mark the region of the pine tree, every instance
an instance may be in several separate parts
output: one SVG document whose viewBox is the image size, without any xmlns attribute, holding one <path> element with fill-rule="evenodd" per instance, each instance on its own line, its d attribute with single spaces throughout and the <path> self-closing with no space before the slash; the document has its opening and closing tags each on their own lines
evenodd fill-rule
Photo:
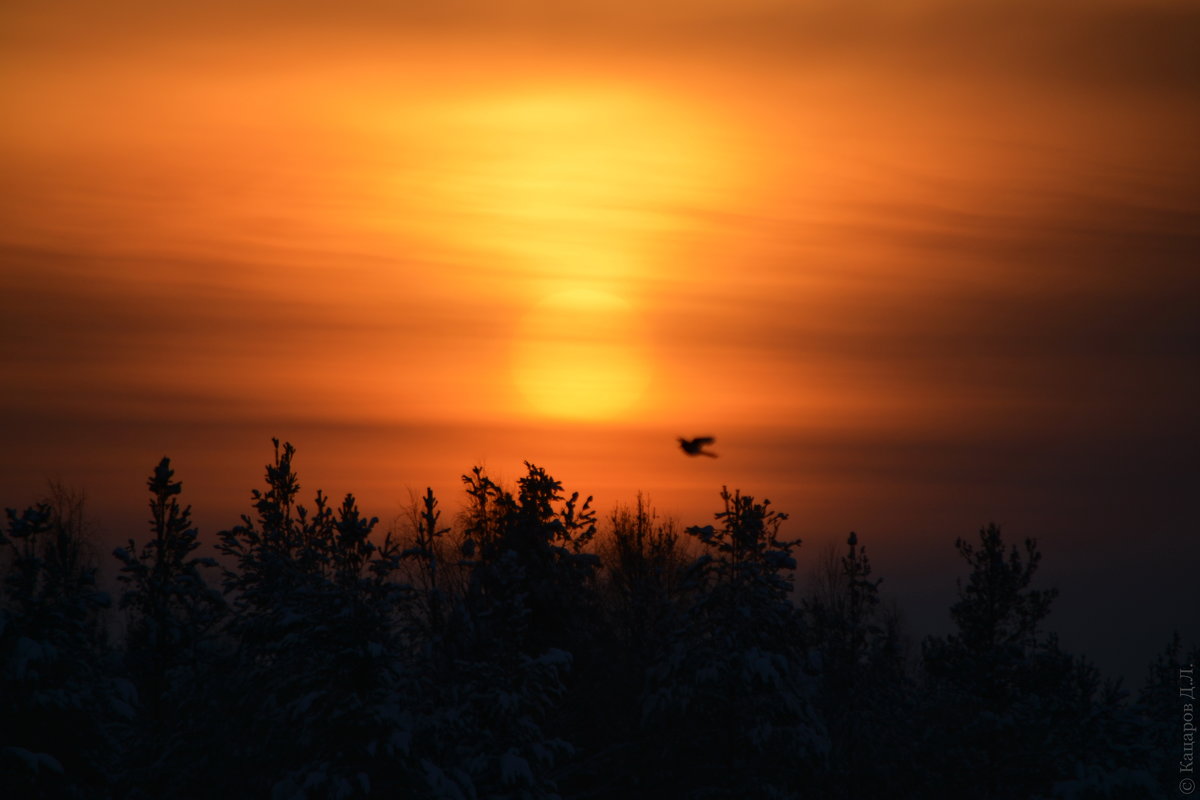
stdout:
<svg viewBox="0 0 1200 800">
<path fill-rule="evenodd" d="M 465 518 L 464 554 L 470 559 L 471 576 L 470 597 L 475 617 L 486 620 L 494 644 L 507 643 L 532 654 L 551 646 L 571 650 L 582 639 L 580 628 L 599 559 L 584 550 L 596 532 L 596 519 L 590 496 L 581 502 L 578 491 L 565 498 L 561 484 L 538 466 L 526 462 L 527 474 L 519 479 L 517 496 L 496 485 L 478 468 L 463 478 L 470 499 Z"/>
<path fill-rule="evenodd" d="M 611 624 L 618 629 L 621 649 L 630 654 L 644 667 L 648 665 L 664 636 L 671 612 L 682 595 L 682 578 L 687 562 L 682 550 L 674 520 L 659 520 L 654 511 L 639 492 L 634 508 L 618 507 L 610 517 L 610 541 L 601 556 L 606 569 L 609 613 L 612 617 Z"/>
<path fill-rule="evenodd" d="M 959 583 L 959 599 L 950 610 L 957 630 L 947 637 L 929 637 L 922 648 L 927 681 L 924 729 L 931 734 L 923 744 L 928 779 L 961 797 L 999 798 L 1024 798 L 1052 792 L 1055 782 L 1075 775 L 1080 732 L 1093 716 L 1101 683 L 1093 667 L 1061 650 L 1055 637 L 1041 631 L 1057 591 L 1031 588 L 1041 557 L 1035 541 L 1027 538 L 1021 547 L 1006 547 L 999 527 L 990 525 L 981 530 L 978 546 L 959 539 L 955 546 L 972 569 L 966 584 Z"/>
<path fill-rule="evenodd" d="M 248 784 L 251 793 L 290 796 L 301 794 L 346 797 L 365 795 L 373 787 L 403 792 L 414 727 L 411 711 L 407 707 L 406 641 L 393 621 L 411 602 L 411 587 L 391 581 L 399 566 L 400 549 L 390 536 L 377 546 L 370 538 L 377 520 L 362 517 L 351 495 L 335 510 L 319 490 L 311 512 L 295 502 L 300 484 L 292 468 L 293 446 L 275 441 L 275 459 L 266 469 L 268 490 L 252 492 L 257 518 L 243 517 L 243 524 L 220 533 L 220 550 L 235 562 L 224 578 L 234 613 L 228 627 L 239 648 L 237 680 L 231 699 L 241 711 L 228 755 L 237 772 L 252 776 Z"/>
<path fill-rule="evenodd" d="M 594 600 L 590 586 L 599 560 L 583 550 L 595 532 L 595 516 L 588 497 L 581 502 L 579 493 L 564 496 L 561 483 L 528 461 L 515 495 L 494 482 L 478 467 L 463 477 L 469 501 L 463 516 L 463 566 L 469 571 L 468 587 L 445 648 L 452 661 L 429 686 L 427 696 L 438 698 L 427 710 L 431 724 L 421 742 L 430 786 L 455 787 L 487 797 L 553 797 L 558 789 L 549 776 L 575 748 L 546 728 L 561 710 L 579 651 L 587 645 Z"/>
<path fill-rule="evenodd" d="M 224 602 L 219 592 L 209 586 L 201 573 L 202 568 L 216 568 L 215 559 L 196 556 L 195 551 L 199 548 L 198 533 L 191 523 L 191 506 L 181 507 L 178 498 L 182 491 L 182 482 L 174 481 L 169 459 L 164 456 L 148 479 L 151 537 L 140 549 L 132 538 L 127 547 L 115 549 L 114 556 L 123 563 L 118 578 L 126 587 L 119 604 L 130 612 L 129 632 L 126 647 L 133 674 L 138 677 L 140 700 L 155 721 L 162 717 L 167 694 L 171 691 L 172 672 L 180 668 L 195 667 L 200 657 L 198 649 L 224 615 Z"/>
<path fill-rule="evenodd" d="M 83 495 L 53 484 L 51 498 L 20 513 L 8 508 L 8 535 L 0 534 L 0 546 L 5 547 L 4 604 L 0 611 L 0 769 L 11 797 L 105 797 L 111 789 L 111 774 L 119 732 L 132 715 L 133 687 L 113 674 L 102 634 L 100 611 L 109 606 L 109 597 L 96 587 L 96 569 L 87 550 L 87 526 Z"/>
<path fill-rule="evenodd" d="M 831 793 L 835 796 L 900 795 L 911 781 L 909 749 L 913 686 L 906 672 L 899 623 L 895 616 L 886 614 L 879 597 L 880 578 L 873 578 L 870 561 L 855 532 L 849 533 L 845 555 L 831 553 L 803 606 L 814 648 L 820 656 L 820 710 L 830 737 L 829 765 Z"/>
<path fill-rule="evenodd" d="M 1170 640 L 1148 665 L 1145 679 L 1133 706 L 1137 735 L 1126 736 L 1124 742 L 1139 749 L 1125 758 L 1142 765 L 1148 775 L 1147 782 L 1155 791 L 1150 796 L 1165 796 L 1178 790 L 1183 752 L 1182 732 L 1184 703 L 1194 706 L 1196 668 L 1200 663 L 1200 646 L 1185 647 L 1183 639 L 1176 630 Z"/>
<path fill-rule="evenodd" d="M 440 525 L 441 513 L 432 488 L 428 488 L 419 505 L 414 504 L 410 511 L 410 521 L 413 535 L 411 545 L 402 552 L 401 557 L 416 564 L 415 582 L 420 590 L 420 600 L 423 608 L 421 621 L 425 628 L 425 635 L 431 644 L 437 645 L 444 635 L 448 605 L 450 601 L 447 549 L 443 540 L 451 529 Z"/>
<path fill-rule="evenodd" d="M 598 598 L 602 619 L 591 629 L 592 656 L 584 659 L 573 673 L 575 690 L 567 698 L 571 739 L 584 752 L 571 762 L 562 780 L 563 789 L 589 796 L 637 797 L 643 785 L 642 776 L 656 771 L 656 733 L 642 725 L 642 697 L 648 669 L 663 658 L 680 608 L 687 598 L 682 579 L 689 561 L 682 549 L 679 531 L 673 519 L 661 519 L 640 492 L 634 506 L 617 506 L 609 516 L 608 534 L 597 551 L 603 566 Z"/>
<path fill-rule="evenodd" d="M 118 579 L 126 587 L 119 604 L 129 614 L 124 660 L 137 688 L 141 710 L 137 734 L 127 746 L 127 780 L 148 794 L 180 796 L 211 768 L 197 753 L 197 738 L 203 738 L 216 652 L 215 631 L 226 610 L 220 591 L 208 585 L 201 570 L 216 568 L 214 559 L 198 556 L 198 533 L 191 523 L 191 507 L 179 505 L 182 483 L 175 480 L 169 459 L 164 456 L 148 478 L 151 537 L 139 548 L 134 539 L 112 553 L 122 564 Z"/>
<path fill-rule="evenodd" d="M 723 489 L 724 510 L 714 515 L 720 526 L 694 526 L 685 530 L 708 550 L 690 568 L 693 599 L 678 622 L 666 656 L 650 670 L 645 710 L 647 724 L 661 732 L 659 792 L 672 785 L 680 797 L 718 796 L 768 797 L 797 796 L 824 756 L 828 743 L 811 704 L 812 686 L 802 620 L 790 599 L 795 562 L 791 552 L 800 542 L 779 539 L 779 528 L 787 516 L 748 496 Z"/>
</svg>

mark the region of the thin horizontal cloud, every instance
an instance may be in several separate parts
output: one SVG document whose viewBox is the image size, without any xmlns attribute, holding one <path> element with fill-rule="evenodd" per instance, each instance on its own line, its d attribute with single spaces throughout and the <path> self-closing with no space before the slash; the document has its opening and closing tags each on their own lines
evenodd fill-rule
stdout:
<svg viewBox="0 0 1200 800">
<path fill-rule="evenodd" d="M 366 73 L 379 74 L 376 52 L 391 51 L 390 58 L 434 79 L 456 72 L 481 75 L 472 62 L 485 52 L 492 69 L 526 71 L 531 64 L 622 64 L 622 70 L 658 73 L 669 60 L 706 73 L 713 86 L 729 82 L 729 74 L 746 71 L 869 76 L 872 81 L 907 79 L 948 86 L 970 79 L 989 95 L 1020 98 L 1032 82 L 1045 91 L 1092 95 L 1113 93 L 1180 100 L 1191 94 L 1198 65 L 1194 44 L 1200 31 L 1200 10 L 1191 2 L 1087 2 L 1071 3 L 934 1 L 843 3 L 831 1 L 799 3 L 770 0 L 626 4 L 606 2 L 556 3 L 473 0 L 438 4 L 370 2 L 347 7 L 320 2 L 213 2 L 201 4 L 166 4 L 135 0 L 128 2 L 53 4 L 22 2 L 5 4 L 6 52 L 79 74 L 74 60 L 99 70 L 137 54 L 171 71 L 230 69 L 241 76 L 277 74 L 280 55 L 298 64 L 366 62 Z"/>
<path fill-rule="evenodd" d="M 920 593 L 954 569 L 953 539 L 994 518 L 1016 536 L 1042 535 L 1049 564 L 1139 565 L 1140 577 L 1098 591 L 1158 598 L 1124 610 L 1167 627 L 1196 591 L 1184 586 L 1194 513 L 1200 345 L 1200 151 L 1194 95 L 1200 11 L 1193 2 L 1043 2 L 714 0 L 329 4 L 315 0 L 51 3 L 17 0 L 0 5 L 0 347 L 2 370 L 0 503 L 32 502 L 53 475 L 92 491 L 113 542 L 144 528 L 146 472 L 168 454 L 208 535 L 248 510 L 275 435 L 298 444 L 302 494 L 357 492 L 367 513 L 397 513 L 410 492 L 433 486 L 451 515 L 462 497 L 460 476 L 476 463 L 509 482 L 529 459 L 606 509 L 643 491 L 686 524 L 711 522 L 722 484 L 773 500 L 809 545 L 858 529 L 889 584 Z M 620 415 L 567 421 L 537 411 L 515 383 L 521 346 L 554 339 L 536 384 L 567 379 L 571 348 L 601 339 L 614 329 L 624 348 L 608 365 L 611 385 L 646 384 Z M 717 459 L 686 459 L 674 437 L 715 435 Z M 1151 652 L 1145 620 L 1130 620 L 1126 630 Z M 562 295 L 592 299 L 548 315 Z M 582 398 L 605 387 L 584 373 Z"/>
</svg>

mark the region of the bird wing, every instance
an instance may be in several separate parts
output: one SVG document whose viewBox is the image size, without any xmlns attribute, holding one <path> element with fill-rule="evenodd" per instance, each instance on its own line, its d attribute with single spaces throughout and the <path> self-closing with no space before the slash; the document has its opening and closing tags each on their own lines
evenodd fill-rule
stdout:
<svg viewBox="0 0 1200 800">
<path fill-rule="evenodd" d="M 711 437 L 698 437 L 692 441 L 694 444 L 701 447 L 715 443 L 715 438 Z"/>
</svg>

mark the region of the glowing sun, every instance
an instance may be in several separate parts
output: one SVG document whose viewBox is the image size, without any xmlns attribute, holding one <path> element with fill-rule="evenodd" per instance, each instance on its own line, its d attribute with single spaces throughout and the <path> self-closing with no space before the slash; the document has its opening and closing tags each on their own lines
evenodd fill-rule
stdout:
<svg viewBox="0 0 1200 800">
<path fill-rule="evenodd" d="M 630 409 L 644 392 L 650 372 L 641 328 L 630 305 L 618 297 L 603 291 L 579 288 L 552 294 L 535 305 L 522 319 L 514 339 L 513 372 L 516 385 L 535 411 L 541 415 L 565 418 L 595 419 L 612 417 Z"/>
</svg>

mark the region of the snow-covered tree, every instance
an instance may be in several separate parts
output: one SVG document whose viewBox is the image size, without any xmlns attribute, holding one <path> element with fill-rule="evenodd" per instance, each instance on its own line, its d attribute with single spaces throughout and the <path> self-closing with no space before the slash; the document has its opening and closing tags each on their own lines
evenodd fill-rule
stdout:
<svg viewBox="0 0 1200 800">
<path fill-rule="evenodd" d="M 416 567 L 410 571 L 418 591 L 421 608 L 421 622 L 425 628 L 425 635 L 432 644 L 440 640 L 444 634 L 447 615 L 452 598 L 451 591 L 452 583 L 448 568 L 454 566 L 454 562 L 448 557 L 449 549 L 444 539 L 451 529 L 441 525 L 441 512 L 432 489 L 428 487 L 419 504 L 414 502 L 409 510 L 411 533 L 409 545 L 401 554 L 402 558 Z"/>
<path fill-rule="evenodd" d="M 414 697 L 416 726 L 412 744 L 416 796 L 443 798 L 495 798 L 499 800 L 554 800 L 560 796 L 553 774 L 575 752 L 573 745 L 545 730 L 549 719 L 560 706 L 572 660 L 569 652 L 550 648 L 537 655 L 513 652 L 456 658 L 438 672 L 423 672 Z"/>
<path fill-rule="evenodd" d="M 595 533 L 595 514 L 577 492 L 565 497 L 560 482 L 529 462 L 515 495 L 492 481 L 479 467 L 463 478 L 469 501 L 462 518 L 464 567 L 469 570 L 468 590 L 454 613 L 445 644 L 449 658 L 427 690 L 429 725 L 419 741 L 431 785 L 484 796 L 524 798 L 555 797 L 557 789 L 549 774 L 574 750 L 569 743 L 546 729 L 568 690 L 567 678 L 587 637 L 593 599 L 590 584 L 599 561 L 583 549 Z"/>
<path fill-rule="evenodd" d="M 959 582 L 959 599 L 950 610 L 957 629 L 947 637 L 930 637 L 923 644 L 927 696 L 923 726 L 926 732 L 924 770 L 929 781 L 960 797 L 1023 798 L 1050 793 L 1057 781 L 1074 776 L 1080 757 L 1086 757 L 1081 736 L 1094 719 L 1103 684 L 1091 665 L 1062 651 L 1055 637 L 1041 630 L 1057 591 L 1031 588 L 1041 557 L 1035 541 L 1027 538 L 1021 547 L 1005 545 L 998 526 L 990 525 L 980 531 L 978 545 L 959 539 L 955 545 L 972 570 L 965 585 Z"/>
<path fill-rule="evenodd" d="M 295 502 L 300 483 L 292 468 L 293 446 L 275 441 L 275 461 L 267 466 L 267 490 L 251 493 L 257 517 L 244 516 L 241 525 L 220 533 L 220 550 L 234 563 L 226 569 L 225 585 L 234 613 L 227 628 L 240 649 L 234 694 L 239 723 L 229 752 L 253 793 L 286 797 L 309 796 L 349 797 L 368 794 L 372 786 L 402 790 L 414 723 L 406 703 L 405 655 L 409 645 L 394 622 L 398 609 L 410 602 L 411 588 L 391 580 L 399 565 L 400 547 L 389 537 L 377 546 L 370 537 L 377 520 L 362 517 L 351 495 L 335 510 L 319 490 L 311 511 Z"/>
<path fill-rule="evenodd" d="M 195 551 L 199 548 L 198 533 L 191 523 L 191 507 L 178 504 L 183 482 L 175 481 L 169 458 L 163 457 L 148 480 L 151 536 L 140 548 L 132 538 L 126 547 L 115 549 L 114 556 L 123 564 L 118 578 L 126 586 L 119 605 L 128 610 L 130 617 L 126 649 L 131 671 L 138 679 L 140 700 L 154 719 L 161 716 L 161 707 L 171 686 L 173 670 L 195 667 L 200 656 L 197 649 L 224 614 L 224 602 L 220 592 L 207 585 L 201 568 L 215 568 L 214 559 L 197 556 Z"/>
<path fill-rule="evenodd" d="M 913 780 L 909 773 L 911 732 L 912 686 L 906 667 L 898 618 L 884 607 L 879 596 L 880 578 L 873 578 L 870 560 L 856 533 L 850 532 L 843 556 L 831 551 L 821 565 L 803 605 L 813 646 L 820 661 L 820 690 L 818 704 L 830 738 L 829 783 L 831 792 L 837 796 L 896 795 Z"/>
<path fill-rule="evenodd" d="M 638 796 L 643 789 L 643 775 L 657 770 L 657 740 L 662 732 L 642 726 L 642 702 L 648 668 L 664 658 L 679 611 L 687 597 L 683 577 L 690 560 L 682 548 L 681 533 L 672 519 L 661 519 L 640 492 L 634 506 L 617 506 L 609 516 L 607 534 L 596 549 L 603 565 L 598 588 L 601 620 L 589 630 L 590 643 L 573 674 L 573 691 L 565 700 L 565 719 L 572 740 L 582 752 L 565 767 L 560 783 L 565 791 L 616 797 Z"/>
<path fill-rule="evenodd" d="M 175 481 L 169 458 L 163 457 L 149 477 L 150 536 L 140 548 L 134 539 L 112 553 L 122 564 L 117 578 L 125 587 L 119 605 L 126 610 L 128 621 L 124 663 L 138 690 L 140 713 L 126 749 L 125 769 L 127 782 L 148 794 L 178 796 L 214 766 L 196 755 L 209 720 L 216 649 L 213 634 L 226 609 L 221 593 L 206 582 L 202 570 L 216 568 L 215 560 L 197 555 L 198 533 L 191 522 L 191 507 L 179 505 L 183 482 Z"/>
<path fill-rule="evenodd" d="M 1116 737 L 1122 762 L 1142 765 L 1147 775 L 1147 782 L 1153 790 L 1144 796 L 1161 797 L 1178 790 L 1180 762 L 1183 754 L 1181 736 L 1183 703 L 1194 705 L 1196 667 L 1200 664 L 1200 645 L 1186 646 L 1177 630 L 1170 640 L 1148 665 L 1145 680 L 1131 708 L 1135 719 L 1132 725 L 1125 720 L 1127 728 Z"/>
<path fill-rule="evenodd" d="M 496 484 L 478 468 L 463 478 L 470 501 L 465 516 L 464 554 L 471 560 L 470 598 L 475 616 L 487 620 L 489 632 L 532 654 L 549 647 L 572 649 L 585 632 L 581 630 L 591 582 L 600 561 L 584 549 L 596 532 L 596 520 L 590 496 L 581 502 L 578 491 L 565 498 L 561 484 L 538 466 L 526 462 L 527 473 L 519 481 L 516 496 Z"/>
<path fill-rule="evenodd" d="M 665 655 L 649 670 L 645 714 L 646 724 L 661 731 L 659 759 L 664 770 L 657 776 L 662 792 L 670 784 L 677 797 L 727 796 L 758 797 L 801 796 L 827 751 L 827 739 L 812 705 L 813 684 L 801 617 L 790 599 L 795 562 L 791 552 L 800 542 L 779 539 L 779 531 L 786 515 L 737 492 L 721 491 L 725 509 L 714 515 L 718 524 L 685 529 L 708 551 L 690 567 L 692 600 L 677 623 Z"/>
<path fill-rule="evenodd" d="M 621 648 L 641 662 L 646 662 L 662 642 L 674 609 L 683 595 L 682 579 L 688 562 L 683 552 L 674 520 L 661 520 L 639 492 L 634 507 L 617 507 L 609 518 L 610 538 L 600 554 L 605 568 L 607 603 L 611 623 L 617 630 Z"/>
<path fill-rule="evenodd" d="M 0 546 L 4 547 L 3 606 L 0 610 L 0 770 L 8 797 L 102 797 L 108 794 L 118 729 L 132 715 L 133 687 L 113 674 L 100 623 L 100 610 L 109 606 L 109 597 L 97 588 L 95 567 L 89 552 L 83 494 L 54 485 L 50 500 L 19 512 L 8 509 L 7 534 L 0 534 Z"/>
</svg>

